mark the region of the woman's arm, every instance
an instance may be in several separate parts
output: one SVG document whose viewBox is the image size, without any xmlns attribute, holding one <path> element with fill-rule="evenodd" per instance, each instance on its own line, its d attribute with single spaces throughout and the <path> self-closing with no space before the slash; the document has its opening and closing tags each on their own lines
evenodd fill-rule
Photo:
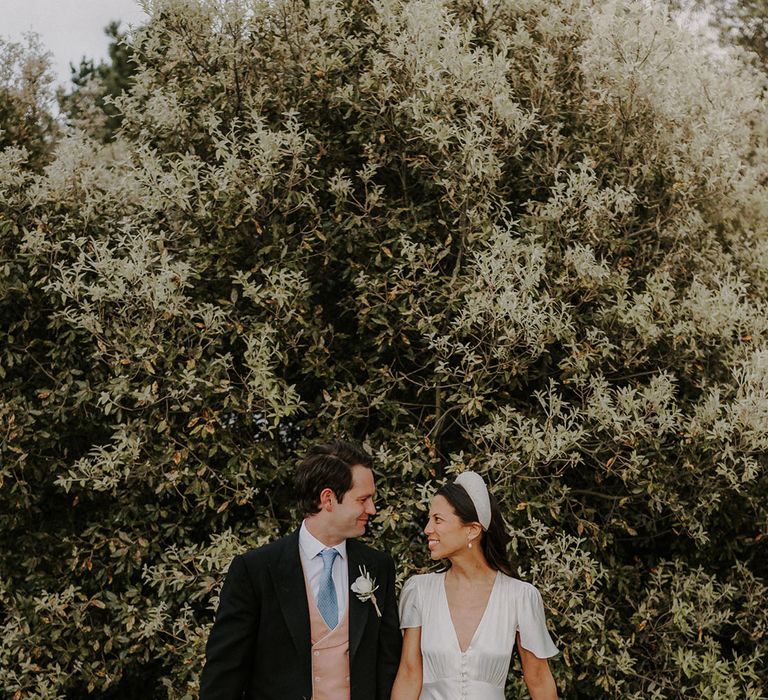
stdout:
<svg viewBox="0 0 768 700">
<path fill-rule="evenodd" d="M 557 700 L 557 689 L 546 659 L 541 659 L 523 647 L 518 632 L 517 643 L 523 670 L 523 676 L 532 700 Z"/>
<path fill-rule="evenodd" d="M 392 691 L 391 700 L 418 700 L 422 687 L 422 659 L 420 645 L 421 627 L 404 629 L 403 644 L 399 667 Z"/>
</svg>

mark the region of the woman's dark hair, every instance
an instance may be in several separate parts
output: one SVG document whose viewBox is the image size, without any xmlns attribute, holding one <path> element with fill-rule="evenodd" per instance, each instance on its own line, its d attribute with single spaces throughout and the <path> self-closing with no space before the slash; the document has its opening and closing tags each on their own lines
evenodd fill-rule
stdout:
<svg viewBox="0 0 768 700">
<path fill-rule="evenodd" d="M 486 559 L 490 567 L 509 576 L 513 576 L 512 568 L 507 555 L 507 548 L 510 538 L 505 528 L 497 501 L 489 491 L 489 497 L 491 508 L 491 521 L 489 527 L 481 534 L 481 545 Z M 436 494 L 445 498 L 453 508 L 462 523 L 467 524 L 479 522 L 476 509 L 466 490 L 460 484 L 450 483 L 440 488 Z"/>
<path fill-rule="evenodd" d="M 320 511 L 320 493 L 328 487 L 332 490 L 338 502 L 342 502 L 344 494 L 352 487 L 352 468 L 357 465 L 372 469 L 373 459 L 362 448 L 354 444 L 340 440 L 312 446 L 300 464 L 294 476 L 294 483 L 299 506 L 304 516 L 310 516 Z"/>
</svg>

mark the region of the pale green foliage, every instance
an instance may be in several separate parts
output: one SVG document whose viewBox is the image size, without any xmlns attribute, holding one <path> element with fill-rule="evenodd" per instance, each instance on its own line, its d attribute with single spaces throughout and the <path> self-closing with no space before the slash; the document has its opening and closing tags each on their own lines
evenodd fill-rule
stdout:
<svg viewBox="0 0 768 700">
<path fill-rule="evenodd" d="M 712 34 L 719 37 L 721 46 L 732 52 L 737 46 L 742 50 L 745 60 L 760 66 L 764 71 L 768 64 L 768 5 L 765 0 L 671 0 L 670 7 L 683 17 L 698 16 Z"/>
<path fill-rule="evenodd" d="M 46 172 L 32 176 L 15 146 L 0 152 L 0 241 L 3 252 L 0 317 L 7 342 L 0 352 L 0 492 L 5 556 L 0 564 L 3 690 L 30 698 L 142 693 L 171 698 L 194 697 L 218 585 L 233 554 L 285 533 L 298 523 L 290 482 L 293 465 L 307 444 L 338 433 L 365 443 L 376 456 L 379 515 L 371 540 L 396 556 L 399 581 L 428 565 L 420 534 L 431 493 L 459 469 L 476 468 L 492 482 L 511 535 L 514 566 L 541 589 L 562 657 L 551 662 L 562 698 L 763 698 L 765 694 L 768 398 L 768 209 L 765 107 L 755 75 L 730 56 L 709 56 L 655 4 L 643 2 L 379 0 L 373 3 L 153 1 L 151 22 L 131 37 L 138 68 L 131 90 L 115 100 L 124 116 L 118 137 L 107 148 L 79 133 L 62 140 Z M 509 692 L 525 693 L 517 668 Z"/>
<path fill-rule="evenodd" d="M 711 699 L 737 697 L 754 700 L 764 697 L 763 684 L 756 671 L 759 666 L 761 653 L 756 649 L 723 659 L 716 639 L 726 628 L 740 625 L 734 615 L 735 599 L 748 589 L 738 572 L 734 579 L 723 582 L 699 568 L 690 570 L 682 563 L 661 561 L 655 570 L 632 618 L 639 630 L 634 646 L 649 645 L 660 658 L 668 659 L 671 663 L 656 668 L 654 683 L 649 684 L 647 697 L 665 697 L 663 690 L 665 682 L 674 684 L 681 695 Z"/>
<path fill-rule="evenodd" d="M 58 130 L 52 115 L 53 97 L 53 78 L 50 68 L 49 54 L 45 52 L 37 35 L 29 32 L 22 42 L 11 42 L 0 35 L 0 151 L 14 146 L 23 149 L 26 165 L 38 169 L 47 161 L 52 142 Z"/>
</svg>

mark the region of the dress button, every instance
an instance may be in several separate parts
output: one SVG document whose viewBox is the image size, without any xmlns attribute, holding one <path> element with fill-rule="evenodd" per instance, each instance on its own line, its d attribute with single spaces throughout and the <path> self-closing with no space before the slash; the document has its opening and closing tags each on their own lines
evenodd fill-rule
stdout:
<svg viewBox="0 0 768 700">
<path fill-rule="evenodd" d="M 315 679 L 315 681 L 319 681 L 322 679 L 318 676 L 316 676 Z"/>
<path fill-rule="evenodd" d="M 315 655 L 316 657 L 320 655 L 320 652 L 319 651 L 315 651 L 314 653 L 314 657 Z"/>
</svg>

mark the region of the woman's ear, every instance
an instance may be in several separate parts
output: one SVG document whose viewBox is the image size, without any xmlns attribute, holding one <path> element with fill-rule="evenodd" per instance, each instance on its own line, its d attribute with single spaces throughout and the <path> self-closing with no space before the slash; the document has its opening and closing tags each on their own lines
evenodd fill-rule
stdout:
<svg viewBox="0 0 768 700">
<path fill-rule="evenodd" d="M 468 531 L 468 541 L 474 546 L 479 544 L 480 540 L 480 536 L 482 533 L 482 526 L 478 523 L 472 523 L 467 525 Z"/>
</svg>

